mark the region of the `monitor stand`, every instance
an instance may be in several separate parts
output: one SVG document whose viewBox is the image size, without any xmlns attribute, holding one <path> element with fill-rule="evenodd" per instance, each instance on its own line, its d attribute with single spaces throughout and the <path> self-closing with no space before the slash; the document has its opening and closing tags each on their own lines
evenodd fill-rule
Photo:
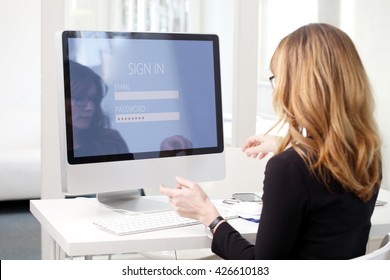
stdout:
<svg viewBox="0 0 390 280">
<path fill-rule="evenodd" d="M 144 190 L 141 189 L 137 190 L 133 190 L 113 192 L 104 193 L 100 193 L 96 195 L 98 201 L 108 207 L 117 210 L 123 210 L 133 212 L 149 213 L 154 212 L 170 210 L 172 209 L 169 204 L 166 200 L 158 200 L 158 199 L 146 196 L 142 196 Z"/>
</svg>

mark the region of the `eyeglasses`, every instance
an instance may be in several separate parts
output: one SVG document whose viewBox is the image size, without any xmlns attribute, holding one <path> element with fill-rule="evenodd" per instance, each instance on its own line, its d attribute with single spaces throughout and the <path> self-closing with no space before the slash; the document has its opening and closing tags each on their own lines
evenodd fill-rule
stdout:
<svg viewBox="0 0 390 280">
<path fill-rule="evenodd" d="M 269 79 L 272 89 L 276 88 L 275 87 L 275 76 L 273 75 L 274 76 L 270 76 Z"/>
<path fill-rule="evenodd" d="M 96 100 L 93 100 L 96 98 L 90 98 L 86 96 L 75 96 L 70 99 L 74 102 L 74 104 L 80 107 L 86 107 L 87 105 L 90 101 L 94 104 L 96 104 Z"/>
</svg>

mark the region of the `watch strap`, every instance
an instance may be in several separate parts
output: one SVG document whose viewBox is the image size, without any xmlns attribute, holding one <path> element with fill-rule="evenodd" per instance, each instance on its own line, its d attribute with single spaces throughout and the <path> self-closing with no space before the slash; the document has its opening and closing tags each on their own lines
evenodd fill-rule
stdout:
<svg viewBox="0 0 390 280">
<path fill-rule="evenodd" d="M 216 217 L 213 221 L 212 221 L 208 227 L 211 232 L 212 232 L 212 231 L 216 226 L 219 222 L 223 221 L 225 219 L 221 216 Z"/>
</svg>

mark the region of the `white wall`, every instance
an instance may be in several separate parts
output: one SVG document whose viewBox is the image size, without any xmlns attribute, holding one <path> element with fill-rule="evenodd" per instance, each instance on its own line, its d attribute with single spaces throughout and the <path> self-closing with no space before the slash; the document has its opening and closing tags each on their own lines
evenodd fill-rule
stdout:
<svg viewBox="0 0 390 280">
<path fill-rule="evenodd" d="M 0 53 L 0 82 L 1 86 L 0 95 L 0 128 L 2 135 L 0 142 L 1 148 L 16 148 L 25 146 L 39 148 L 40 118 L 40 4 L 40 0 L 34 0 L 30 1 L 22 0 L 0 1 L 0 32 L 1 36 Z M 28 143 L 34 140 L 34 144 Z"/>
<path fill-rule="evenodd" d="M 12 1 L 2 1 L 0 4 L 0 32 L 1 36 L 0 53 L 0 79 L 2 87 L 0 94 L 2 102 L 0 104 L 0 110 L 9 109 L 31 110 L 40 111 L 40 4 L 40 0 L 34 0 L 30 1 L 22 0 L 14 0 Z"/>
<path fill-rule="evenodd" d="M 233 65 L 233 55 L 234 33 L 234 0 L 217 0 L 209 1 L 205 0 L 200 13 L 202 15 L 201 28 L 201 32 L 208 33 L 213 33 L 219 35 L 220 45 L 221 67 L 221 74 L 224 112 L 232 113 Z"/>
<path fill-rule="evenodd" d="M 209 1 L 203 0 L 202 21 L 202 32 L 219 34 L 220 40 L 222 94 L 223 108 L 224 114 L 231 114 L 233 118 L 231 124 L 224 123 L 225 144 L 233 146 L 241 146 L 247 138 L 255 133 L 256 113 L 257 77 L 257 55 L 258 51 L 257 47 L 258 23 L 258 0 L 217 0 Z"/>
<path fill-rule="evenodd" d="M 356 0 L 351 2 L 349 8 L 352 9 L 352 17 L 347 25 L 350 26 L 350 34 L 356 45 L 368 73 L 374 92 L 376 104 L 376 114 L 378 123 L 382 137 L 383 145 L 382 153 L 383 159 L 383 180 L 382 187 L 390 190 L 390 128 L 389 124 L 390 116 L 390 16 L 390 1 L 386 0 Z"/>
</svg>

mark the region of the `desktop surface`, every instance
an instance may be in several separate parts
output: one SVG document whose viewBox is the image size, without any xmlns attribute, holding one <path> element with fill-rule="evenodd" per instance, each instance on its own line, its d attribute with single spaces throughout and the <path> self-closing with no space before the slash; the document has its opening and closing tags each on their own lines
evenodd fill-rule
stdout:
<svg viewBox="0 0 390 280">
<path fill-rule="evenodd" d="M 72 199 L 34 200 L 30 201 L 30 210 L 41 224 L 43 229 L 49 234 L 52 240 L 51 245 L 53 251 L 58 247 L 69 256 L 84 256 L 139 252 L 209 248 L 211 244 L 211 240 L 207 236 L 203 225 L 197 225 L 122 236 L 113 235 L 97 228 L 93 223 L 97 218 L 114 217 L 122 214 L 114 212 L 98 203 L 95 198 L 78 198 Z M 390 191 L 380 189 L 379 199 L 388 202 L 385 206 L 376 206 L 371 220 L 372 224 L 370 238 L 382 237 L 390 231 Z M 238 218 L 229 221 L 245 238 L 254 243 L 256 237 L 258 224 Z M 166 197 L 155 196 L 145 198 L 159 201 L 163 201 Z M 56 258 L 55 254 L 51 258 Z"/>
<path fill-rule="evenodd" d="M 122 236 L 117 236 L 99 229 L 92 223 L 97 219 L 102 218 L 115 217 L 123 214 L 117 213 L 101 205 L 93 198 L 79 198 L 75 199 L 32 200 L 30 210 L 59 247 L 69 256 L 78 256 L 108 254 L 152 251 L 196 249 L 210 247 L 211 241 L 207 236 L 203 225 L 197 225 Z M 238 229 L 245 237 L 254 242 L 257 230 L 257 224 L 241 219 L 233 219 L 228 221 Z M 145 199 L 154 199 L 161 201 L 162 197 L 149 197 Z"/>
</svg>

